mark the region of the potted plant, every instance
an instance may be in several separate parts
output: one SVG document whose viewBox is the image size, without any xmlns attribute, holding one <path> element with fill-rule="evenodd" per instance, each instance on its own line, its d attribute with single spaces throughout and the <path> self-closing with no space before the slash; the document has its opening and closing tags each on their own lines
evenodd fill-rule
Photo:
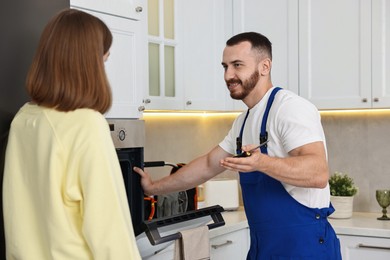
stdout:
<svg viewBox="0 0 390 260">
<path fill-rule="evenodd" d="M 352 216 L 353 202 L 354 195 L 358 192 L 358 188 L 355 185 L 353 179 L 344 173 L 336 172 L 329 178 L 329 183 L 331 198 L 331 202 L 334 208 L 335 208 L 335 212 L 329 217 L 334 218 L 349 218 Z"/>
</svg>

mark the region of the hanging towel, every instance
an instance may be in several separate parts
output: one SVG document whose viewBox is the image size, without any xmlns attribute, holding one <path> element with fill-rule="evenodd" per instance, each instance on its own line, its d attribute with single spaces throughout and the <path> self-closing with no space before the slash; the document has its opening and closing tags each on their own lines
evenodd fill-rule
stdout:
<svg viewBox="0 0 390 260">
<path fill-rule="evenodd" d="M 174 260 L 206 260 L 210 259 L 210 252 L 209 231 L 208 226 L 206 225 L 192 229 L 180 231 L 182 238 L 175 241 L 175 256 Z"/>
</svg>

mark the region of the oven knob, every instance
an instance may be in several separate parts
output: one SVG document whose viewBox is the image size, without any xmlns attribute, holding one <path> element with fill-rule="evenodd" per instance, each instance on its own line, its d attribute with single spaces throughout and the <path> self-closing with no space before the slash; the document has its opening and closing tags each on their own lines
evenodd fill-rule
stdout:
<svg viewBox="0 0 390 260">
<path fill-rule="evenodd" d="M 126 137 L 126 132 L 124 130 L 120 130 L 118 136 L 120 141 L 124 141 Z"/>
</svg>

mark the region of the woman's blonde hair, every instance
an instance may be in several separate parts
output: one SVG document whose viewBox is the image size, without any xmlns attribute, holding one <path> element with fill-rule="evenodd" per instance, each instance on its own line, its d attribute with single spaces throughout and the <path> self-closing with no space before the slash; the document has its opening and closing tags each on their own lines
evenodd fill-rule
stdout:
<svg viewBox="0 0 390 260">
<path fill-rule="evenodd" d="M 81 11 L 73 9 L 66 9 L 54 16 L 46 26 L 41 36 L 37 50 L 31 66 L 27 76 L 26 86 L 32 101 L 40 105 L 54 108 L 60 111 L 71 111 L 80 108 L 89 108 L 104 113 L 110 108 L 112 101 L 112 96 L 111 91 L 104 67 L 103 55 L 107 53 L 112 43 L 112 35 L 109 29 L 101 20 L 96 17 Z"/>
</svg>

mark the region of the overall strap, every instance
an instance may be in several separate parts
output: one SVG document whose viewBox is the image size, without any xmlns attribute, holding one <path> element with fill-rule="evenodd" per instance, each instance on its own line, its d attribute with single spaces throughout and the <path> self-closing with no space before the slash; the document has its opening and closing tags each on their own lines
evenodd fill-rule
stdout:
<svg viewBox="0 0 390 260">
<path fill-rule="evenodd" d="M 267 121 L 270 109 L 274 100 L 275 96 L 278 91 L 282 89 L 283 88 L 277 87 L 271 92 L 271 93 L 267 103 L 266 109 L 263 116 L 260 132 L 260 144 L 266 142 L 268 139 L 268 134 L 266 130 Z M 263 145 L 265 146 L 260 147 L 262 153 L 267 154 L 267 145 Z"/>
<path fill-rule="evenodd" d="M 248 109 L 242 125 L 239 136 L 236 139 L 236 153 L 239 154 L 243 151 L 241 149 L 242 145 L 242 139 L 244 127 L 246 123 L 247 117 L 248 119 L 249 112 L 250 110 Z"/>
</svg>

